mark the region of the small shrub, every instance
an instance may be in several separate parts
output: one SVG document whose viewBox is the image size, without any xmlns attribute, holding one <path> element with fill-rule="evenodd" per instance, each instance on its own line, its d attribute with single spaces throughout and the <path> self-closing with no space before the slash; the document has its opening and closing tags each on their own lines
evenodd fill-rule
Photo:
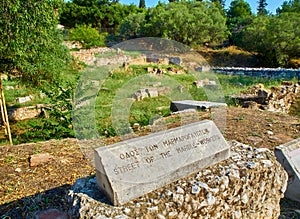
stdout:
<svg viewBox="0 0 300 219">
<path fill-rule="evenodd" d="M 91 27 L 91 25 L 76 25 L 76 27 L 71 29 L 70 32 L 70 40 L 75 41 L 77 41 L 81 43 L 84 49 L 85 48 L 86 49 L 97 46 L 105 46 L 105 39 L 107 35 L 107 33 L 104 33 L 100 34 L 98 30 L 94 28 Z"/>
</svg>

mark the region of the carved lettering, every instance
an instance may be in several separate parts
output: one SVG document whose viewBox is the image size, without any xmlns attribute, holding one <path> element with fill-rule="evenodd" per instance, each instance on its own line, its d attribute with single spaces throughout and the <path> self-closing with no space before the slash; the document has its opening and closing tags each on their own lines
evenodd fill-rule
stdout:
<svg viewBox="0 0 300 219">
<path fill-rule="evenodd" d="M 170 151 L 165 152 L 161 153 L 160 154 L 163 159 L 164 157 L 164 159 L 172 156 L 170 153 Z"/>
<path fill-rule="evenodd" d="M 137 161 L 130 163 L 126 165 L 114 168 L 114 171 L 115 175 L 123 174 L 124 173 L 133 171 L 135 169 L 140 167 L 139 162 Z"/>
<path fill-rule="evenodd" d="M 120 159 L 124 160 L 125 159 L 136 158 L 138 158 L 136 157 L 140 155 L 138 149 L 133 149 L 135 150 L 132 150 L 128 152 L 122 153 L 119 155 Z"/>
</svg>

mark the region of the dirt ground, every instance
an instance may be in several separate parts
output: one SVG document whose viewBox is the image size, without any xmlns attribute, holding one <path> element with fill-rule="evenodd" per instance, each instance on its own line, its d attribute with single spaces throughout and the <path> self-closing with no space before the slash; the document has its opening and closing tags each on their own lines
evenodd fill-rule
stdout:
<svg viewBox="0 0 300 219">
<path fill-rule="evenodd" d="M 34 143 L 11 146 L 0 146 L 0 214 L 1 218 L 31 218 L 34 212 L 41 209 L 56 208 L 67 212 L 68 206 L 65 195 L 72 184 L 79 178 L 95 174 L 94 170 L 82 153 L 76 139 L 65 139 L 63 140 L 53 140 L 45 142 Z M 285 114 L 239 108 L 228 107 L 227 111 L 226 128 L 223 136 L 228 140 L 236 140 L 257 147 L 266 147 L 272 149 L 276 146 L 289 141 L 300 136 L 300 121 L 299 117 L 290 116 Z M 294 210 L 296 209 L 300 210 L 300 203 L 293 202 L 287 199 L 283 199 L 281 203 L 281 210 L 282 214 L 279 218 L 300 218 Z M 46 164 L 43 164 L 36 167 L 30 167 L 28 158 L 32 155 L 47 152 L 54 156 L 54 159 Z M 116 142 L 117 138 L 112 139 L 105 139 L 106 143 Z"/>
</svg>

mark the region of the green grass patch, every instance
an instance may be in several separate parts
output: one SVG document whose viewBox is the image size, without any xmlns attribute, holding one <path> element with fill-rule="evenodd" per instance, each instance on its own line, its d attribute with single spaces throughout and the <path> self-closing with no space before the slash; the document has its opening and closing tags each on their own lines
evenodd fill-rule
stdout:
<svg viewBox="0 0 300 219">
<path fill-rule="evenodd" d="M 192 74 L 188 72 L 185 74 L 174 74 L 168 73 L 160 75 L 151 75 L 147 74 L 147 67 L 159 68 L 163 69 L 174 68 L 178 69 L 183 67 L 173 65 L 169 66 L 165 65 L 132 65 L 126 71 L 122 68 L 116 69 L 101 81 L 95 104 L 95 112 L 96 128 L 100 136 L 114 136 L 120 133 L 125 133 L 134 123 L 138 123 L 142 126 L 152 124 L 156 119 L 170 115 L 170 105 L 171 101 L 189 99 L 215 101 L 225 101 L 230 105 L 234 105 L 238 104 L 230 96 L 247 90 L 251 87 L 259 83 L 264 84 L 266 88 L 277 86 L 281 83 L 280 79 L 257 78 L 241 76 L 217 74 L 198 72 Z M 68 113 L 59 111 L 59 108 L 49 111 L 50 118 L 41 117 L 30 120 L 17 122 L 12 124 L 12 131 L 14 143 L 35 142 L 55 138 L 73 137 L 74 134 L 71 123 L 71 111 Z M 35 96 L 39 96 L 40 90 L 20 84 L 16 81 L 5 81 L 3 86 L 19 86 L 18 90 L 9 90 L 5 91 L 6 99 L 9 104 L 14 104 L 15 98 L 31 94 Z M 69 88 L 55 91 L 49 90 L 48 94 L 52 98 L 36 99 L 36 102 L 29 102 L 28 104 L 42 103 L 61 104 L 61 108 L 66 108 L 62 105 L 65 105 L 70 109 L 65 98 L 69 96 L 73 89 Z M 155 87 L 159 89 L 169 88 L 166 92 L 157 97 L 151 98 L 146 98 L 141 101 L 134 101 L 132 98 L 133 94 L 142 88 L 148 88 Z M 88 100 L 91 95 L 93 95 L 89 89 L 93 87 L 92 80 L 97 80 L 97 76 L 87 74 L 86 80 L 92 83 L 83 87 L 82 89 L 84 100 Z M 64 73 L 64 78 L 67 83 L 75 85 L 79 76 L 77 72 L 69 71 Z M 202 88 L 197 88 L 194 82 L 198 80 L 211 80 L 220 85 L 218 90 L 215 86 L 209 86 Z M 295 107 L 294 111 L 299 116 L 300 102 L 299 99 Z M 85 121 L 80 122 L 88 125 L 92 122 L 88 116 Z M 245 118 L 236 118 L 241 122 Z M 183 86 L 183 90 L 178 88 Z M 86 128 L 83 124 L 82 129 Z"/>
</svg>

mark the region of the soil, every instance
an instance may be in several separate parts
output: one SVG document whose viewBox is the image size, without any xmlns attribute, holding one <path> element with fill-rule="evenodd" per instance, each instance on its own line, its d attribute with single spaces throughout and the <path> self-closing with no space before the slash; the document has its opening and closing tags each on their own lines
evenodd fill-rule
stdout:
<svg viewBox="0 0 300 219">
<path fill-rule="evenodd" d="M 1 218 L 32 218 L 34 213 L 39 210 L 54 208 L 64 211 L 68 211 L 68 205 L 65 196 L 73 183 L 79 178 L 84 177 L 91 176 L 95 173 L 94 169 L 89 163 L 82 153 L 76 139 L 64 139 L 62 140 L 52 140 L 45 142 L 33 143 L 11 146 L 8 145 L 0 146 L 0 173 L 1 177 L 0 182 L 0 214 Z M 248 109 L 229 107 L 227 110 L 226 128 L 223 134 L 227 140 L 236 140 L 257 147 L 265 147 L 273 150 L 275 146 L 282 144 L 296 138 L 300 137 L 300 118 L 284 114 Z M 299 218 L 295 210 L 300 208 L 300 203 L 294 202 L 287 199 L 282 199 L 281 204 L 281 214 L 280 218 Z M 53 160 L 47 163 L 34 167 L 29 167 L 29 157 L 34 154 L 42 153 L 46 152 L 54 156 Z M 116 138 L 108 138 L 104 140 L 106 144 L 114 143 L 120 139 Z M 209 114 L 199 113 L 201 120 Z M 139 133 L 143 135 L 147 134 L 147 131 Z"/>
</svg>

